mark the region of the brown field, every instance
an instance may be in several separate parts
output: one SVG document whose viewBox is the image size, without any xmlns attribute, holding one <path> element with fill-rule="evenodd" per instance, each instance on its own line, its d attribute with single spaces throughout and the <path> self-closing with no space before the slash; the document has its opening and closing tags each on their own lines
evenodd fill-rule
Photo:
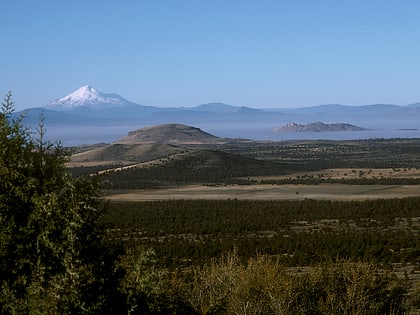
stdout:
<svg viewBox="0 0 420 315">
<path fill-rule="evenodd" d="M 293 179 L 301 177 L 308 177 L 332 179 L 354 179 L 363 178 L 367 179 L 384 178 L 413 178 L 415 179 L 420 178 L 420 169 L 414 168 L 375 168 L 371 169 L 367 168 L 336 168 L 334 169 L 328 169 L 320 171 L 312 172 L 305 172 L 285 175 L 275 176 L 268 176 L 250 177 L 251 179 L 258 180 L 271 180 L 291 178 Z"/>
<path fill-rule="evenodd" d="M 105 197 L 110 200 L 131 201 L 168 200 L 193 199 L 220 199 L 265 200 L 298 200 L 307 198 L 312 199 L 345 200 L 361 200 L 387 198 L 420 197 L 420 185 L 352 185 L 330 184 L 321 184 L 319 185 L 231 185 L 215 186 L 193 185 L 147 190 L 131 190 L 105 191 Z"/>
</svg>

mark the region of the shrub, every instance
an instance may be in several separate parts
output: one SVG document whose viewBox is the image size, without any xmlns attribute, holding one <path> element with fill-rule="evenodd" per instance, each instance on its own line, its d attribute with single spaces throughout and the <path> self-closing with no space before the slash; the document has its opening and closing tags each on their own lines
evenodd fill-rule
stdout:
<svg viewBox="0 0 420 315">
<path fill-rule="evenodd" d="M 200 314 L 355 314 L 403 314 L 407 309 L 407 286 L 391 272 L 380 270 L 374 264 L 344 262 L 336 264 L 328 264 L 299 271 L 288 270 L 277 261 L 265 256 L 259 256 L 242 263 L 234 252 L 219 260 L 215 260 L 199 269 L 194 267 L 191 276 L 191 280 L 183 292 L 186 299 Z"/>
</svg>

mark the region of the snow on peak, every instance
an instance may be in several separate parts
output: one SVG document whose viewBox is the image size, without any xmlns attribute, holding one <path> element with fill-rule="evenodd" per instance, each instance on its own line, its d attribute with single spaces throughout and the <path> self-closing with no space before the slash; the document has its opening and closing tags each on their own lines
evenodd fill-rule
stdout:
<svg viewBox="0 0 420 315">
<path fill-rule="evenodd" d="M 68 95 L 62 98 L 56 100 L 45 106 L 50 109 L 63 110 L 70 110 L 75 109 L 81 107 L 100 108 L 104 106 L 114 106 L 118 107 L 120 105 L 128 104 L 129 102 L 120 96 L 116 94 L 107 94 L 103 93 L 88 85 L 85 85 Z"/>
</svg>

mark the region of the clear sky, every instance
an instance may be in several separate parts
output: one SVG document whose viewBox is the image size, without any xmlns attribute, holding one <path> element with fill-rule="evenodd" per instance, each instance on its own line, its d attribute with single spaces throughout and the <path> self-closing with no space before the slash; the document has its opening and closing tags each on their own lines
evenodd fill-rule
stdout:
<svg viewBox="0 0 420 315">
<path fill-rule="evenodd" d="M 83 85 L 89 84 L 102 92 L 119 94 L 129 100 L 140 104 L 160 106 L 194 106 L 210 102 L 217 102 L 254 107 L 297 107 L 337 103 L 351 105 L 386 103 L 404 105 L 420 101 L 420 1 L 416 0 L 220 0 L 79 0 L 65 1 L 43 0 L 0 0 L 0 93 L 13 92 L 17 109 L 44 105 L 73 91 Z"/>
</svg>

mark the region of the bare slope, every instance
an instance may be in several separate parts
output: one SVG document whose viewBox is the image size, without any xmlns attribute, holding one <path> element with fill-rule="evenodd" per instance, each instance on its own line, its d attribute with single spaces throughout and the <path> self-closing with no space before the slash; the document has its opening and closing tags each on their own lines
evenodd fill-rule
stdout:
<svg viewBox="0 0 420 315">
<path fill-rule="evenodd" d="M 138 144 L 132 143 L 115 143 L 99 148 L 87 151 L 73 155 L 69 164 L 69 166 L 85 165 L 128 164 L 144 162 L 157 159 L 185 151 L 187 149 L 176 147 L 172 145 L 151 143 Z"/>
<path fill-rule="evenodd" d="M 195 144 L 212 143 L 225 142 L 224 140 L 201 130 L 201 129 L 181 124 L 165 124 L 156 126 L 146 127 L 133 131 L 129 132 L 127 136 L 117 141 L 120 143 L 155 143 L 178 144 Z"/>
</svg>

